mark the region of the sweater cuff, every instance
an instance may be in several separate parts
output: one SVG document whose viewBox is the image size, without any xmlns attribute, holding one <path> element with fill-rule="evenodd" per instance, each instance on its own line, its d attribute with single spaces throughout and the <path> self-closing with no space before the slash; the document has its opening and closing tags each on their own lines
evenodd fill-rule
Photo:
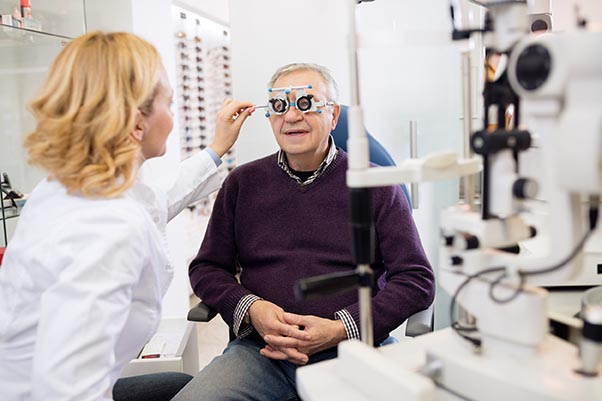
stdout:
<svg viewBox="0 0 602 401">
<path fill-rule="evenodd" d="M 360 339 L 360 334 L 356 323 L 349 312 L 345 309 L 335 312 L 335 319 L 340 320 L 343 322 L 348 339 Z"/>
<path fill-rule="evenodd" d="M 242 322 L 249 309 L 252 304 L 256 301 L 263 299 L 253 294 L 248 294 L 240 299 L 235 309 L 233 319 L 233 332 L 238 338 L 242 338 L 247 336 L 253 331 L 253 327 L 250 323 Z"/>
</svg>

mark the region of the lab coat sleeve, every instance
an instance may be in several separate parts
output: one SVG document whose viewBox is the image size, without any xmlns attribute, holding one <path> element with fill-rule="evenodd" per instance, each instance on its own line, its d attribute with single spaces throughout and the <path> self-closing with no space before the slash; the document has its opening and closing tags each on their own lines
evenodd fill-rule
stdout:
<svg viewBox="0 0 602 401">
<path fill-rule="evenodd" d="M 40 299 L 41 307 L 32 370 L 31 400 L 60 401 L 112 400 L 110 371 L 114 368 L 116 343 L 123 330 L 131 305 L 134 286 L 139 280 L 149 242 L 144 229 L 144 216 L 138 209 L 125 207 L 121 210 L 107 209 L 74 213 L 53 233 L 48 233 L 55 238 L 52 250 L 40 256 L 38 263 L 44 264 L 44 258 L 53 258 L 59 267 L 55 277 L 48 278 L 52 283 Z"/>
<path fill-rule="evenodd" d="M 180 164 L 176 180 L 173 186 L 167 191 L 168 207 L 168 221 L 172 219 L 186 207 L 219 189 L 224 178 L 224 173 L 219 172 L 212 158 L 207 151 L 203 151 L 185 160 Z"/>
<path fill-rule="evenodd" d="M 419 235 L 408 206 L 400 187 L 396 186 L 373 190 L 374 218 L 377 244 L 382 262 L 385 268 L 385 285 L 372 299 L 372 303 L 375 343 L 380 343 L 387 337 L 389 333 L 401 324 L 411 315 L 427 308 L 433 301 L 435 290 L 434 275 L 421 243 Z M 360 327 L 359 310 L 359 302 L 345 308 L 352 316 L 358 328 Z"/>
</svg>

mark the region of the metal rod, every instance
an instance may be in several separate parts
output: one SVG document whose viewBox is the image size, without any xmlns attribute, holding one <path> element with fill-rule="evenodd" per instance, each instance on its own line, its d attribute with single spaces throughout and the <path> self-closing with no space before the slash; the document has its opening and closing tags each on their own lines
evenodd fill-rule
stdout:
<svg viewBox="0 0 602 401">
<path fill-rule="evenodd" d="M 2 221 L 4 240 L 4 246 L 7 246 L 8 241 L 7 237 L 6 218 L 4 204 L 4 196 L 1 191 L 0 194 L 0 203 L 1 201 L 0 208 L 2 217 Z M 4 182 L 4 175 L 1 170 L 0 173 L 0 187 Z"/>
<path fill-rule="evenodd" d="M 463 88 L 462 92 L 463 122 L 464 133 L 463 138 L 463 153 L 464 158 L 471 158 L 473 154 L 470 144 L 470 140 L 473 130 L 472 122 L 473 118 L 472 100 L 471 54 L 469 50 L 462 54 L 462 78 Z M 474 183 L 474 175 L 469 175 L 462 178 L 461 183 L 463 190 L 463 200 L 472 209 L 474 205 L 475 194 Z"/>
<path fill-rule="evenodd" d="M 360 96 L 357 47 L 358 37 L 356 30 L 356 0 L 348 0 L 348 19 L 349 26 L 348 45 L 350 84 L 350 102 L 348 112 L 348 138 L 347 142 L 348 156 L 348 170 L 365 170 L 369 168 L 369 143 L 363 121 L 363 112 L 360 103 Z"/>
<path fill-rule="evenodd" d="M 372 303 L 372 290 L 371 285 L 360 285 L 358 292 L 360 312 L 360 325 L 361 341 L 372 347 L 373 345 L 373 334 Z M 371 278 L 373 273 L 369 264 L 359 264 L 357 268 L 360 274 L 368 276 Z"/>
<path fill-rule="evenodd" d="M 367 135 L 363 123 L 363 115 L 360 103 L 357 45 L 356 18 L 356 0 L 348 0 L 349 41 L 350 95 L 350 105 L 348 113 L 348 127 L 349 131 L 348 140 L 349 159 L 348 170 L 369 168 L 368 146 Z M 372 288 L 371 284 L 373 272 L 369 264 L 359 263 L 357 269 L 360 274 L 360 286 L 358 292 L 360 315 L 360 328 L 361 340 L 370 346 L 373 346 L 373 328 L 371 307 L 372 303 Z M 360 246 L 370 246 L 364 243 Z"/>
<path fill-rule="evenodd" d="M 350 105 L 360 105 L 359 80 L 358 68 L 357 45 L 356 18 L 356 0 L 348 0 L 353 4 L 348 7 L 349 13 L 348 21 L 349 20 L 349 68 L 351 82 L 350 101 Z"/>
<path fill-rule="evenodd" d="M 417 136 L 418 132 L 416 120 L 410 120 L 410 158 L 414 159 L 418 158 L 418 151 Z M 411 183 L 411 200 L 413 209 L 419 209 L 419 188 L 417 183 Z"/>
<path fill-rule="evenodd" d="M 7 237 L 6 218 L 5 213 L 3 196 L 0 196 L 0 200 L 2 203 L 2 205 L 0 207 L 1 209 L 3 230 L 4 240 L 4 246 L 8 246 L 7 245 L 8 242 Z"/>
</svg>

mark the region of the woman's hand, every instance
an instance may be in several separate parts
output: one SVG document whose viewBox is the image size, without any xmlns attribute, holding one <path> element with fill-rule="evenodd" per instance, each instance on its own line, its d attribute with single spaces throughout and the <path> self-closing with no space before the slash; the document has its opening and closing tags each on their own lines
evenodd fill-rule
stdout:
<svg viewBox="0 0 602 401">
<path fill-rule="evenodd" d="M 226 99 L 222 107 L 216 117 L 216 128 L 213 142 L 210 146 L 220 158 L 229 150 L 238 138 L 241 128 L 244 122 L 255 110 L 252 103 L 239 101 L 231 99 Z"/>
</svg>

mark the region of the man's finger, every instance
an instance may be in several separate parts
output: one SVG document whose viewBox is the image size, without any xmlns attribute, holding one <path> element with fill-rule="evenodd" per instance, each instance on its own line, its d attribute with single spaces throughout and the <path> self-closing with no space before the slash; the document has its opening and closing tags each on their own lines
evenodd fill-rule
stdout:
<svg viewBox="0 0 602 401">
<path fill-rule="evenodd" d="M 286 312 L 285 312 L 283 316 L 286 323 L 302 327 L 307 326 L 307 322 L 304 316 L 292 313 Z"/>
<path fill-rule="evenodd" d="M 286 355 L 286 360 L 299 365 L 303 365 L 307 363 L 310 357 L 306 354 L 301 352 L 294 348 L 280 347 L 282 348 L 274 348 L 268 344 L 261 351 L 265 351 L 265 354 L 262 352 L 263 356 L 273 355 L 279 358 L 283 355 L 282 354 Z M 277 359 L 276 357 L 272 359 Z"/>
<path fill-rule="evenodd" d="M 292 363 L 299 365 L 303 365 L 307 363 L 309 358 L 306 354 L 295 352 L 295 350 L 287 349 L 288 354 L 282 351 L 283 350 L 276 349 L 268 345 L 260 350 L 260 354 L 264 356 L 272 359 L 281 360 L 287 360 Z"/>
<path fill-rule="evenodd" d="M 304 331 L 298 326 L 293 326 L 282 323 L 279 326 L 278 332 L 282 335 L 288 337 L 292 337 L 301 340 L 310 341 L 312 335 Z"/>
<path fill-rule="evenodd" d="M 264 339 L 266 343 L 275 348 L 280 348 L 284 347 L 289 348 L 298 348 L 302 346 L 306 345 L 304 341 L 303 342 L 295 338 L 291 337 L 286 337 L 270 335 L 265 335 Z"/>
<path fill-rule="evenodd" d="M 288 356 L 284 353 L 271 347 L 267 346 L 260 350 L 260 354 L 271 359 L 280 360 L 288 360 Z"/>
</svg>

